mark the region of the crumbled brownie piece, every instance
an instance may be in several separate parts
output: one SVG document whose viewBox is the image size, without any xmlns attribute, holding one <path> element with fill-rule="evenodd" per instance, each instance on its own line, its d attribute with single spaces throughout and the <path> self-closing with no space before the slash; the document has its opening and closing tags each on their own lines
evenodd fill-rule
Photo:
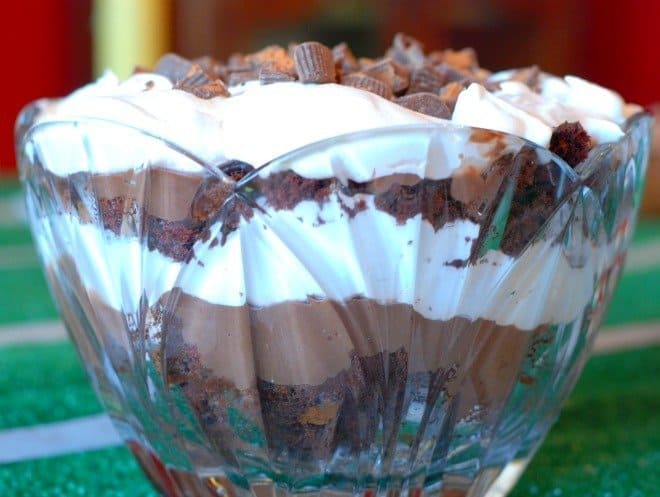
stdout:
<svg viewBox="0 0 660 497">
<path fill-rule="evenodd" d="M 551 138 L 549 149 L 554 153 L 566 161 L 570 166 L 574 167 L 586 159 L 591 148 L 591 140 L 588 134 L 583 128 L 579 122 L 566 122 L 554 128 Z"/>
<path fill-rule="evenodd" d="M 232 186 L 219 178 L 214 176 L 209 176 L 202 182 L 193 199 L 191 205 L 191 211 L 190 215 L 193 223 L 197 224 L 206 222 L 219 212 L 219 210 L 232 192 Z"/>
<path fill-rule="evenodd" d="M 232 160 L 225 162 L 218 167 L 223 173 L 227 175 L 233 180 L 238 182 L 240 180 L 255 169 L 253 166 L 245 162 L 237 160 Z"/>
<path fill-rule="evenodd" d="M 300 202 L 306 200 L 311 200 L 321 203 L 326 201 L 332 190 L 332 179 L 322 179 L 318 180 L 305 178 L 292 171 L 284 171 L 269 175 L 267 179 L 259 181 L 262 194 L 265 196 L 269 204 L 276 210 L 289 210 L 293 208 Z"/>
<path fill-rule="evenodd" d="M 100 213 L 103 221 L 104 229 L 111 231 L 117 235 L 120 234 L 124 211 L 125 197 L 114 197 L 112 198 L 99 198 L 98 200 Z"/>
</svg>

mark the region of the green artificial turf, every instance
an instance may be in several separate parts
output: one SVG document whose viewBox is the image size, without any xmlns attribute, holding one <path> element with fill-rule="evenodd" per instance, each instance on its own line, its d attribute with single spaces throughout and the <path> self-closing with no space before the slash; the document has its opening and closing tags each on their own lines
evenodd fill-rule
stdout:
<svg viewBox="0 0 660 497">
<path fill-rule="evenodd" d="M 660 347 L 592 358 L 554 428 L 510 497 L 657 497 L 660 482 Z M 14 405 L 17 412 L 32 411 L 31 419 L 0 417 L 5 425 L 52 421 L 97 412 L 99 408 L 87 383 L 71 345 L 59 344 L 34 347 L 14 347 L 0 352 L 0 398 L 9 394 L 10 399 L 0 412 Z M 44 496 L 74 496 L 81 495 L 139 497 L 156 495 L 126 449 L 117 448 L 87 453 L 0 466 L 0 493 L 3 497 Z M 64 405 L 58 413 L 53 405 Z M 11 373 L 1 372 L 8 367 L 13 369 Z"/>
<path fill-rule="evenodd" d="M 575 390 L 562 411 L 561 417 L 510 497 L 536 496 L 541 497 L 657 497 L 660 493 L 660 347 L 591 358 Z"/>
<path fill-rule="evenodd" d="M 61 421 L 76 417 L 100 412 L 101 408 L 82 368 L 76 352 L 72 344 L 68 342 L 54 344 L 35 344 L 7 347 L 0 347 L 0 429 L 28 426 L 43 423 Z"/>
<path fill-rule="evenodd" d="M 660 224 L 657 218 L 654 218 L 643 217 L 639 219 L 635 229 L 634 239 L 634 243 L 641 243 L 653 240 L 660 240 Z"/>
<path fill-rule="evenodd" d="M 141 472 L 138 465 L 126 448 L 117 448 L 87 453 L 0 466 L 0 495 L 5 497 L 155 497 L 159 495 Z"/>
</svg>

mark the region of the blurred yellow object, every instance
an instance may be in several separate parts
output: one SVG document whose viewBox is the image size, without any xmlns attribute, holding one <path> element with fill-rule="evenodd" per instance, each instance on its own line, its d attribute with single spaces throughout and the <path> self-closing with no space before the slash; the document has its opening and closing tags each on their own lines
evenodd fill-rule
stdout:
<svg viewBox="0 0 660 497">
<path fill-rule="evenodd" d="M 93 42 L 94 74 L 98 77 L 106 69 L 112 69 L 121 79 L 129 76 L 136 65 L 152 67 L 160 56 L 170 49 L 170 2 L 159 0 L 93 0 Z"/>
</svg>

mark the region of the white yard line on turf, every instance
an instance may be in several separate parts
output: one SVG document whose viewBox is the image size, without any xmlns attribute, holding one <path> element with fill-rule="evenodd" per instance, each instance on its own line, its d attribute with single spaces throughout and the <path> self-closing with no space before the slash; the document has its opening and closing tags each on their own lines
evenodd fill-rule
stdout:
<svg viewBox="0 0 660 497">
<path fill-rule="evenodd" d="M 7 270 L 24 269 L 37 268 L 39 265 L 39 260 L 34 247 L 32 244 L 21 244 L 19 245 L 10 245 L 0 246 L 0 270 Z"/>
<path fill-rule="evenodd" d="M 106 448 L 119 445 L 122 441 L 108 416 L 104 414 L 73 419 L 61 422 L 45 424 L 31 427 L 11 429 L 0 432 L 0 464 L 50 457 Z"/>
<path fill-rule="evenodd" d="M 632 247 L 628 250 L 625 266 L 624 273 L 637 273 L 652 268 L 660 266 L 660 240 L 656 239 L 653 239 L 643 244 Z"/>
<path fill-rule="evenodd" d="M 58 342 L 67 339 L 67 332 L 61 321 L 43 321 L 45 322 L 13 324 L 4 325 L 0 326 L 0 346 L 20 345 L 24 344 Z"/>
<path fill-rule="evenodd" d="M 26 221 L 26 215 L 25 206 L 22 193 L 18 192 L 5 196 L 4 198 L 0 198 L 0 226 L 16 226 L 25 225 Z"/>
</svg>

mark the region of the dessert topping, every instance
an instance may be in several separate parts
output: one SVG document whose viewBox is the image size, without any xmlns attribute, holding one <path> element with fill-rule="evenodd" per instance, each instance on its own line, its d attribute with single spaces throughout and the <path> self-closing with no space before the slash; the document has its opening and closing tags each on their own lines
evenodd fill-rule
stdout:
<svg viewBox="0 0 660 497">
<path fill-rule="evenodd" d="M 388 85 L 381 80 L 375 78 L 367 75 L 361 72 L 355 72 L 342 77 L 341 82 L 342 84 L 371 92 L 387 99 L 391 98 L 392 94 L 391 86 Z"/>
<path fill-rule="evenodd" d="M 336 69 L 342 74 L 357 71 L 359 67 L 357 60 L 352 52 L 346 43 L 343 42 L 333 47 L 332 52 Z"/>
<path fill-rule="evenodd" d="M 434 94 L 429 92 L 421 92 L 399 97 L 395 102 L 409 109 L 438 118 L 447 119 L 451 118 L 451 111 L 449 107 L 441 98 Z"/>
<path fill-rule="evenodd" d="M 554 128 L 550 141 L 549 149 L 554 153 L 566 161 L 570 166 L 574 167 L 581 162 L 586 159 L 591 147 L 591 141 L 587 133 L 579 122 L 565 122 Z"/>
<path fill-rule="evenodd" d="M 301 82 L 306 83 L 330 83 L 336 81 L 335 63 L 333 57 L 332 51 L 326 46 L 317 42 L 304 42 L 295 47 L 294 54 L 294 60 L 296 71 Z"/>
<path fill-rule="evenodd" d="M 155 72 L 169 78 L 174 84 L 173 88 L 182 90 L 191 93 L 200 98 L 207 99 L 219 96 L 229 96 L 229 92 L 221 79 L 211 76 L 201 65 L 187 60 L 175 54 L 167 54 L 158 61 Z"/>
<path fill-rule="evenodd" d="M 429 92 L 437 94 L 444 85 L 444 79 L 442 75 L 438 70 L 431 66 L 426 65 L 413 70 L 410 77 L 410 84 L 408 89 L 408 93 Z"/>
</svg>

